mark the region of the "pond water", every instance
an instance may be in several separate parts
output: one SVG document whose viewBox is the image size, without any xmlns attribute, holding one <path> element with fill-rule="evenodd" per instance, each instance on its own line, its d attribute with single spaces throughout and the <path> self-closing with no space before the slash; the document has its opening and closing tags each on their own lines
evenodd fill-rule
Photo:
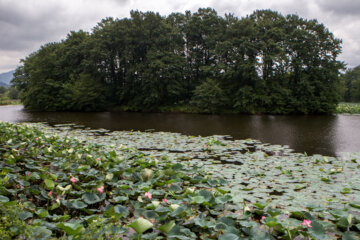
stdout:
<svg viewBox="0 0 360 240">
<path fill-rule="evenodd" d="M 257 139 L 265 143 L 285 145 L 288 145 L 297 152 L 305 152 L 308 154 L 320 154 L 333 156 L 337 155 L 341 152 L 360 152 L 360 115 L 354 115 L 287 116 L 265 115 L 214 115 L 171 113 L 143 113 L 121 112 L 93 112 L 89 113 L 77 112 L 29 112 L 24 110 L 22 106 L 18 105 L 11 106 L 0 106 L 0 120 L 16 123 L 23 122 L 46 122 L 50 124 L 72 123 L 92 128 L 102 128 L 112 130 L 138 130 L 142 131 L 151 129 L 158 131 L 178 132 L 188 135 L 199 135 L 203 136 L 216 135 L 229 135 L 236 139 L 244 139 L 248 138 Z"/>
</svg>

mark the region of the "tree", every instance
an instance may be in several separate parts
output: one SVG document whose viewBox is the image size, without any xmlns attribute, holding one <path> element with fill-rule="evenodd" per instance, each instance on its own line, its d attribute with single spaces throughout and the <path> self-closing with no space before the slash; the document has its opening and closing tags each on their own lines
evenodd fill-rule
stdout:
<svg viewBox="0 0 360 240">
<path fill-rule="evenodd" d="M 225 106 L 227 100 L 219 84 L 214 80 L 210 78 L 207 79 L 207 80 L 200 85 L 195 88 L 191 103 L 193 105 L 197 108 L 199 112 L 208 113 L 216 113 L 221 111 L 223 106 Z"/>
<path fill-rule="evenodd" d="M 341 79 L 342 81 L 342 85 L 343 89 L 342 96 L 345 101 L 350 102 L 359 102 L 360 100 L 360 66 L 358 66 L 352 69 L 348 69 Z"/>
<path fill-rule="evenodd" d="M 212 8 L 200 8 L 197 12 L 173 13 L 166 17 L 153 12 L 131 11 L 130 18 L 117 19 L 106 18 L 99 22 L 90 33 L 82 31 L 70 32 L 64 40 L 58 43 L 48 43 L 22 61 L 23 65 L 17 69 L 13 83 L 20 92 L 19 96 L 27 109 L 50 111 L 67 110 L 93 111 L 120 107 L 132 110 L 156 110 L 163 106 L 170 107 L 180 104 L 190 104 L 202 112 L 216 112 L 220 110 L 239 112 L 287 114 L 292 113 L 326 113 L 334 111 L 339 98 L 339 74 L 344 65 L 336 59 L 341 51 L 341 40 L 335 38 L 326 27 L 315 20 L 305 20 L 296 15 L 284 16 L 272 10 L 259 10 L 248 16 L 240 19 L 230 14 L 221 17 Z M 352 90 L 347 90 L 347 97 L 360 98 L 357 94 L 357 80 L 345 80 Z"/>
</svg>

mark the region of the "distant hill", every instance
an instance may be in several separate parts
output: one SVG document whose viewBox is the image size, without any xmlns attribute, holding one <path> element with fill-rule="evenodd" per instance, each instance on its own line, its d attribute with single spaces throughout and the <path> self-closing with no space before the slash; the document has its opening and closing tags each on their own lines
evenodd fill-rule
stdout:
<svg viewBox="0 0 360 240">
<path fill-rule="evenodd" d="M 3 73 L 0 73 L 0 86 L 10 87 L 8 86 L 10 86 L 10 82 L 13 78 L 13 73 L 14 75 L 15 70 L 13 70 L 11 71 Z"/>
</svg>

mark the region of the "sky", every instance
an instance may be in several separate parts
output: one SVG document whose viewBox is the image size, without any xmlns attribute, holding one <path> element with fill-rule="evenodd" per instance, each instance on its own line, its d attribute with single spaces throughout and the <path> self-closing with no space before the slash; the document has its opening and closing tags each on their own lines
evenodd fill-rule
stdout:
<svg viewBox="0 0 360 240">
<path fill-rule="evenodd" d="M 342 39 L 342 53 L 338 59 L 345 62 L 350 69 L 360 64 L 360 0 L 190 0 L 82 0 L 0 0 L 0 73 L 12 70 L 20 65 L 20 60 L 37 50 L 43 45 L 49 42 L 58 42 L 65 38 L 70 31 L 84 30 L 89 32 L 102 19 L 106 17 L 122 18 L 129 17 L 131 10 L 159 12 L 163 17 L 173 12 L 184 12 L 188 10 L 195 12 L 200 8 L 213 7 L 222 17 L 227 13 L 231 13 L 238 17 L 244 17 L 259 9 L 269 9 L 277 11 L 283 15 L 296 14 L 303 18 L 310 19 L 317 19 L 319 23 L 323 23 L 336 37 Z"/>
</svg>

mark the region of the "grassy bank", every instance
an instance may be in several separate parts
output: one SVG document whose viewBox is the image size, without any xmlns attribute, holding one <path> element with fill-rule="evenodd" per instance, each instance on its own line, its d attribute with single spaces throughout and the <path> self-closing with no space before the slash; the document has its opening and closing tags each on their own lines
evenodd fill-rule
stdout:
<svg viewBox="0 0 360 240">
<path fill-rule="evenodd" d="M 343 103 L 339 103 L 336 109 L 336 113 L 342 114 L 340 113 L 356 114 L 360 114 L 360 103 L 349 103 L 341 102 Z"/>
<path fill-rule="evenodd" d="M 114 132 L 86 130 L 67 125 L 52 128 L 37 124 L 29 126 L 0 123 L 0 152 L 1 160 L 0 210 L 2 214 L 0 225 L 0 238 L 61 239 L 253 239 L 359 239 L 360 221 L 360 204 L 355 198 L 360 190 L 358 160 L 354 159 L 344 162 L 339 159 L 320 156 L 311 157 L 292 153 L 289 149 L 278 146 L 270 146 L 253 140 L 229 141 L 220 136 L 202 138 L 165 133 Z M 321 200 L 331 185 L 331 198 Z M 313 195 L 312 187 L 316 188 L 320 197 Z M 303 199 L 297 203 L 291 204 L 298 197 Z M 300 194 L 287 196 L 287 192 Z"/>
<path fill-rule="evenodd" d="M 17 105 L 21 104 L 21 101 L 18 99 L 14 99 L 16 100 L 12 99 L 4 99 L 0 98 L 0 105 Z"/>
</svg>

